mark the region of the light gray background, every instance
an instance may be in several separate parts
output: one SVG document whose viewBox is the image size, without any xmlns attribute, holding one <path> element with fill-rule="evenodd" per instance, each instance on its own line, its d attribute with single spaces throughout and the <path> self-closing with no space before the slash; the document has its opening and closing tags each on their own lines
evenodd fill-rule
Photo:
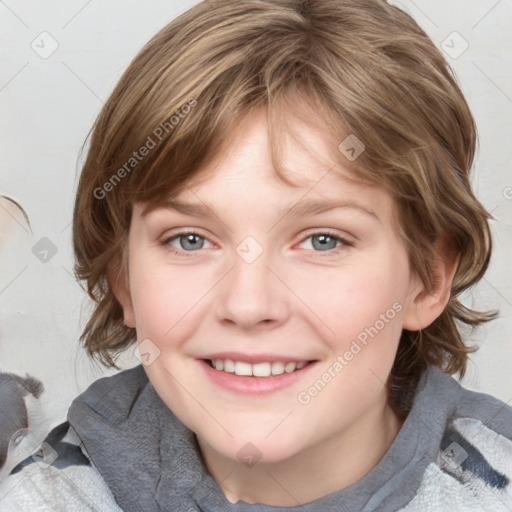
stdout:
<svg viewBox="0 0 512 512">
<path fill-rule="evenodd" d="M 72 275 L 71 222 L 74 195 L 80 166 L 78 152 L 97 114 L 123 71 L 144 43 L 169 21 L 195 3 L 190 1 L 52 0 L 0 0 L 0 52 L 2 63 L 0 74 L 1 130 L 0 148 L 1 168 L 0 194 L 9 195 L 21 203 L 31 219 L 32 232 L 18 214 L 4 202 L 0 202 L 0 366 L 2 370 L 30 374 L 41 379 L 46 387 L 45 408 L 52 423 L 64 420 L 69 402 L 98 377 L 113 373 L 92 365 L 77 342 L 90 305 Z M 481 284 L 464 298 L 478 308 L 499 308 L 501 317 L 470 336 L 482 347 L 473 357 L 464 383 L 466 387 L 492 394 L 512 404 L 512 157 L 512 51 L 512 0 L 421 0 L 398 3 L 413 16 L 443 51 L 455 70 L 478 124 L 480 141 L 473 182 L 477 195 L 496 220 L 492 222 L 495 250 L 490 269 Z M 42 237 L 50 238 L 58 252 L 46 262 L 41 262 L 31 250 Z M 122 359 L 122 367 L 130 367 L 139 363 L 132 353 Z M 59 47 L 48 56 L 53 44 Z"/>
</svg>

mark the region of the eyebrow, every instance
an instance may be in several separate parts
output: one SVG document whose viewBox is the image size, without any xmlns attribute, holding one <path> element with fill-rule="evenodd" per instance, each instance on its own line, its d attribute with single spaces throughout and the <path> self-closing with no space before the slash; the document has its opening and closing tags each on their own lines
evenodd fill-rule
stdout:
<svg viewBox="0 0 512 512">
<path fill-rule="evenodd" d="M 293 218 L 298 218 L 322 213 L 337 208 L 350 208 L 364 213 L 374 218 L 380 222 L 378 215 L 373 210 L 362 204 L 349 200 L 345 201 L 333 199 L 325 199 L 323 200 L 317 200 L 299 201 L 293 204 L 287 206 L 278 212 L 278 216 L 280 219 L 286 216 Z M 163 206 L 165 208 L 174 210 L 185 215 L 200 217 L 209 217 L 214 213 L 210 207 L 203 203 L 188 203 L 174 199 L 165 202 Z"/>
</svg>

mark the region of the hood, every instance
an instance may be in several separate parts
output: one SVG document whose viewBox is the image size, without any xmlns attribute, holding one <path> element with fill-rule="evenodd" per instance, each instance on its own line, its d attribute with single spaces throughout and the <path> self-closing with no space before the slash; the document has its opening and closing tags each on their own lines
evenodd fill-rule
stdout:
<svg viewBox="0 0 512 512">
<path fill-rule="evenodd" d="M 208 512 L 232 511 L 249 512 L 286 510 L 290 512 L 304 512 L 304 506 L 290 507 L 274 507 L 266 505 L 251 505 L 241 501 L 234 505 L 229 502 L 218 485 L 206 471 L 195 436 L 169 409 L 159 397 L 141 365 L 112 376 L 99 379 L 73 401 L 68 412 L 68 420 L 81 439 L 92 462 L 108 485 L 120 506 L 127 511 L 151 512 L 189 510 Z M 422 375 L 418 385 L 412 409 L 397 437 L 382 460 L 366 475 L 353 485 L 321 498 L 307 505 L 308 511 L 338 510 L 341 503 L 347 510 L 380 511 L 397 510 L 413 497 L 419 486 L 426 466 L 435 459 L 448 417 L 455 409 L 461 387 L 455 380 L 434 366 Z"/>
<path fill-rule="evenodd" d="M 110 488 L 120 506 L 127 511 L 155 512 L 166 510 L 179 510 L 186 505 L 191 507 L 195 504 L 188 494 L 201 480 L 205 474 L 194 434 L 179 421 L 160 398 L 149 381 L 142 364 L 113 376 L 99 379 L 73 401 L 68 412 L 68 420 L 81 439 L 90 458 Z"/>
</svg>

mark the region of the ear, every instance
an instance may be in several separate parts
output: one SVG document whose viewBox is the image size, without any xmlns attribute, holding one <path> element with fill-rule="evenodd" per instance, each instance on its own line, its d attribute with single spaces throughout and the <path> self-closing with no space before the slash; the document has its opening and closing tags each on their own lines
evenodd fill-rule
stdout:
<svg viewBox="0 0 512 512">
<path fill-rule="evenodd" d="M 123 310 L 124 322 L 127 327 L 135 328 L 135 318 L 133 305 L 129 285 L 129 278 L 127 264 L 127 254 L 123 255 L 123 260 L 120 265 L 117 266 L 115 270 L 112 267 L 109 271 L 109 282 L 113 293 L 115 297 L 120 304 Z"/>
<path fill-rule="evenodd" d="M 113 290 L 115 296 L 118 301 L 122 307 L 123 311 L 125 325 L 130 328 L 135 328 L 135 318 L 133 306 L 130 292 L 128 287 L 124 283 L 116 286 Z"/>
<path fill-rule="evenodd" d="M 412 331 L 417 331 L 426 328 L 436 320 L 444 310 L 450 298 L 451 288 L 456 270 L 458 265 L 458 256 L 456 252 L 446 244 L 442 244 L 436 248 L 433 261 L 431 261 L 432 283 L 432 289 L 428 289 L 423 283 L 419 282 L 419 277 L 416 281 L 416 285 L 412 291 L 412 299 L 408 306 L 407 310 L 404 317 L 403 328 Z"/>
</svg>

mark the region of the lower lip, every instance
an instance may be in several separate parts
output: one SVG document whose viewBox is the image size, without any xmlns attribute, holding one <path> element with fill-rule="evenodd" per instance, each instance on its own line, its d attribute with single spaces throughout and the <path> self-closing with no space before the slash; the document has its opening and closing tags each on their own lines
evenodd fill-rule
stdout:
<svg viewBox="0 0 512 512">
<path fill-rule="evenodd" d="M 211 367 L 209 363 L 203 360 L 198 361 L 208 376 L 215 384 L 231 391 L 243 394 L 250 394 L 259 395 L 274 392 L 290 386 L 299 381 L 316 364 L 314 361 L 304 367 L 291 373 L 284 373 L 280 375 L 266 377 L 240 376 L 233 373 L 228 373 Z"/>
</svg>

